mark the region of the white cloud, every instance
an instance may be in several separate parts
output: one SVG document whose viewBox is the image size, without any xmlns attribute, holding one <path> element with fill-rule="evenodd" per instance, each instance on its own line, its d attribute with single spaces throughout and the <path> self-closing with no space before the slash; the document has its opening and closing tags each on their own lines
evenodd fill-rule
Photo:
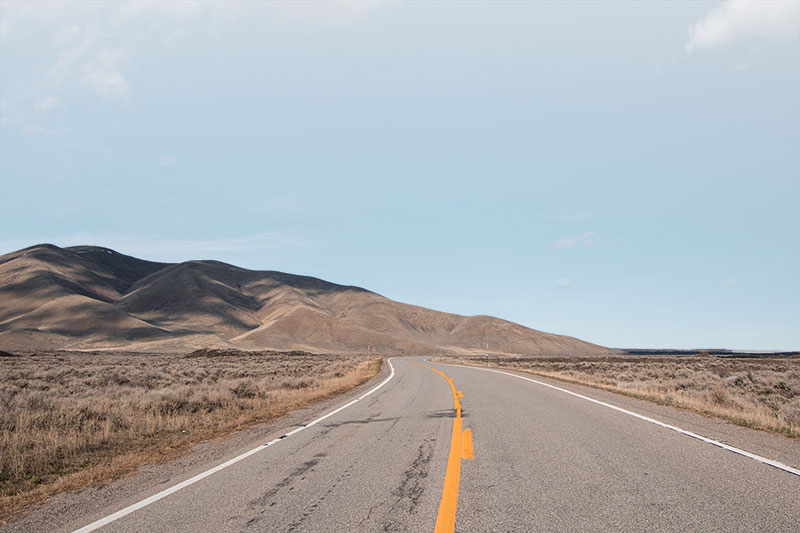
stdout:
<svg viewBox="0 0 800 533">
<path fill-rule="evenodd" d="M 698 22 L 691 28 L 689 39 L 685 46 L 686 53 L 692 53 L 697 48 L 717 47 L 727 45 L 736 41 L 762 39 L 781 41 L 800 34 L 800 2 L 795 0 L 773 1 L 739 0 L 728 0 L 709 13 L 706 18 Z"/>
<path fill-rule="evenodd" d="M 575 222 L 587 219 L 592 217 L 594 213 L 588 212 L 579 213 L 568 215 L 539 215 L 538 219 L 553 220 L 568 222 Z"/>
<path fill-rule="evenodd" d="M 580 245 L 589 246 L 593 243 L 592 239 L 596 236 L 596 232 L 588 232 L 576 237 L 569 237 L 563 238 L 553 244 L 554 247 L 559 248 L 569 248 L 574 247 Z"/>
<path fill-rule="evenodd" d="M 96 93 L 106 100 L 112 100 L 127 99 L 129 92 L 129 84 L 126 78 L 119 72 L 118 68 L 128 57 L 127 51 L 123 48 L 101 50 L 94 60 L 84 65 L 81 83 L 94 89 Z"/>
<path fill-rule="evenodd" d="M 53 35 L 53 44 L 60 50 L 55 64 L 47 70 L 47 74 L 58 83 L 65 79 L 73 80 L 77 77 L 80 84 L 92 88 L 96 94 L 107 100 L 116 100 L 127 99 L 129 94 L 129 82 L 120 71 L 120 66 L 127 60 L 128 54 L 126 48 L 106 48 L 95 52 L 103 36 L 95 25 L 87 25 L 82 32 L 78 24 L 59 28 Z"/>
<path fill-rule="evenodd" d="M 755 54 L 756 49 L 756 45 L 753 45 L 748 52 L 741 62 L 734 66 L 732 72 L 732 76 L 737 76 L 743 73 L 749 66 L 750 62 Z"/>
<path fill-rule="evenodd" d="M 363 20 L 373 12 L 393 2 L 379 1 L 341 1 L 334 1 L 280 2 L 269 2 L 264 5 L 268 10 L 286 21 L 297 22 L 319 26 L 351 26 Z"/>
<path fill-rule="evenodd" d="M 48 75 L 58 81 L 60 81 L 71 73 L 75 65 L 85 60 L 97 38 L 97 31 L 94 27 L 90 26 L 84 30 L 81 38 L 77 42 L 57 38 L 58 33 L 53 37 L 54 42 L 61 41 L 60 49 L 56 63 L 47 71 Z"/>
<path fill-rule="evenodd" d="M 171 46 L 185 37 L 188 33 L 182 28 L 177 28 L 170 32 L 164 40 L 164 42 L 167 46 Z"/>
<path fill-rule="evenodd" d="M 77 41 L 81 35 L 81 31 L 78 25 L 72 24 L 74 25 L 65 26 L 58 29 L 54 34 L 52 40 L 54 46 L 61 48 L 71 45 Z"/>
<path fill-rule="evenodd" d="M 736 285 L 736 280 L 735 276 L 730 276 L 727 280 L 723 281 L 722 284 L 724 286 L 732 286 Z"/>
<path fill-rule="evenodd" d="M 48 96 L 47 98 L 34 104 L 34 110 L 41 112 L 48 112 L 61 102 L 56 97 L 52 96 Z"/>
<path fill-rule="evenodd" d="M 44 132 L 46 130 L 42 127 L 37 125 L 30 124 L 30 125 L 25 126 L 24 131 L 29 134 L 34 135 L 39 134 Z"/>
<path fill-rule="evenodd" d="M 163 167 L 168 167 L 173 165 L 176 159 L 176 156 L 172 155 L 173 156 L 166 156 L 159 158 L 158 163 L 157 161 L 158 166 Z"/>
<path fill-rule="evenodd" d="M 246 211 L 263 216 L 292 217 L 305 217 L 309 211 L 320 209 L 325 205 L 325 201 L 309 192 L 305 192 L 302 194 L 296 194 L 272 196 L 263 198 L 249 203 Z"/>
<path fill-rule="evenodd" d="M 162 48 L 171 46 L 190 35 L 210 35 L 225 39 L 239 30 L 237 22 L 244 20 L 293 24 L 314 29 L 352 26 L 392 2 L 362 1 L 276 2 L 242 2 L 195 0 L 165 2 L 153 1 L 93 2 L 61 0 L 52 2 L 0 1 L 0 41 L 4 46 L 19 35 L 34 35 L 38 39 L 52 42 L 54 56 L 43 70 L 31 64 L 31 73 L 43 73 L 49 78 L 48 82 L 78 84 L 90 89 L 106 100 L 126 100 L 130 95 L 131 83 L 122 66 L 129 53 L 141 49 L 141 43 L 151 43 Z M 39 80 L 30 80 L 29 85 L 39 84 Z"/>
<path fill-rule="evenodd" d="M 308 247 L 309 242 L 296 235 L 280 231 L 213 239 L 148 238 L 142 235 L 116 234 L 101 234 L 82 232 L 62 237 L 45 236 L 28 239 L 0 239 L 0 255 L 42 242 L 48 242 L 61 247 L 81 245 L 90 245 L 103 246 L 130 255 L 144 259 L 169 262 L 199 259 L 214 259 L 225 260 L 225 255 L 240 254 L 279 249 Z"/>
<path fill-rule="evenodd" d="M 11 33 L 13 27 L 10 23 L 5 20 L 0 20 L 0 44 L 4 44 L 8 38 Z"/>
<path fill-rule="evenodd" d="M 573 284 L 572 280 L 562 277 L 556 281 L 555 286 L 557 288 L 566 288 L 572 286 Z"/>
</svg>

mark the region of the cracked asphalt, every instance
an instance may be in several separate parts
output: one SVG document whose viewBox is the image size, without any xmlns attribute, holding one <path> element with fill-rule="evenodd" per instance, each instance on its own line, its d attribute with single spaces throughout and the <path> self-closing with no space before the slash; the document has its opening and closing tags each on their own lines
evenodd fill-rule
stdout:
<svg viewBox="0 0 800 533">
<path fill-rule="evenodd" d="M 470 368 L 431 364 L 446 373 L 462 392 L 463 426 L 472 430 L 476 459 L 462 462 L 456 531 L 800 531 L 800 477 L 560 392 L 514 378 Z M 433 531 L 448 461 L 454 410 L 450 386 L 439 374 L 396 357 L 394 378 L 372 395 L 325 420 L 165 498 L 105 526 L 101 531 L 192 531 Z M 223 455 L 194 461 L 186 471 L 157 467 L 149 482 L 136 485 L 136 477 L 116 483 L 136 489 L 91 489 L 52 501 L 8 529 L 23 530 L 46 525 L 49 531 L 70 531 L 103 517 L 230 458 Z M 577 386 L 562 386 L 716 438 L 797 467 L 800 463 L 798 441 L 745 429 L 676 410 Z M 258 434 L 266 441 L 293 427 L 285 425 Z M 305 412 L 305 423 L 325 412 Z"/>
</svg>

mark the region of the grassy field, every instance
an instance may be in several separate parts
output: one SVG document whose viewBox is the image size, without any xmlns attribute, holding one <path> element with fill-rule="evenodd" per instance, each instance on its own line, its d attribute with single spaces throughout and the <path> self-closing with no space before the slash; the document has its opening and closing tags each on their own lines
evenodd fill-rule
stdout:
<svg viewBox="0 0 800 533">
<path fill-rule="evenodd" d="M 0 357 L 0 483 L 0 521 L 27 504 L 59 492 L 118 477 L 134 470 L 137 466 L 170 458 L 193 444 L 251 424 L 277 417 L 291 410 L 334 395 L 361 384 L 377 374 L 382 361 L 374 358 L 267 352 L 253 353 L 205 351 L 187 355 L 55 353 Z"/>
<path fill-rule="evenodd" d="M 702 356 L 627 356 L 623 357 L 590 358 L 490 358 L 488 364 L 493 367 L 522 371 L 538 375 L 590 386 L 725 419 L 739 425 L 781 433 L 794 438 L 800 437 L 800 357 L 775 357 L 741 358 Z M 456 362 L 483 366 L 487 364 L 485 358 L 458 358 Z"/>
</svg>

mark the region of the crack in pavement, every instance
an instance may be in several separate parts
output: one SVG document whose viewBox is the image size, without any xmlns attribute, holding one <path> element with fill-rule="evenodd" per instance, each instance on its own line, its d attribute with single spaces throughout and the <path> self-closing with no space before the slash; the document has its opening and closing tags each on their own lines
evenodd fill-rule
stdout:
<svg viewBox="0 0 800 533">
<path fill-rule="evenodd" d="M 382 525 L 384 532 L 405 531 L 405 521 L 398 516 L 398 511 L 405 511 L 405 515 L 414 513 L 425 489 L 424 481 L 428 475 L 428 469 L 433 453 L 433 443 L 436 439 L 427 439 L 420 446 L 416 457 L 405 472 L 401 484 L 392 494 L 396 499 L 385 516 L 390 519 Z"/>
<path fill-rule="evenodd" d="M 288 490 L 293 490 L 292 484 L 295 479 L 302 476 L 309 471 L 320 462 L 321 458 L 327 455 L 323 453 L 314 455 L 314 459 L 305 462 L 296 468 L 287 476 L 259 498 L 252 500 L 248 503 L 248 507 L 252 508 L 263 509 L 267 506 L 267 502 L 276 496 L 280 490 L 288 487 Z M 270 506 L 276 504 L 273 501 Z"/>
</svg>

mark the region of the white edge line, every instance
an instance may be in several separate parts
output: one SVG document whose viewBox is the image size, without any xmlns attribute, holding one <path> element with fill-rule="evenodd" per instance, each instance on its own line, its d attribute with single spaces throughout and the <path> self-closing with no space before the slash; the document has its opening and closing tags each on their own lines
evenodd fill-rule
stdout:
<svg viewBox="0 0 800 533">
<path fill-rule="evenodd" d="M 540 381 L 508 372 L 465 365 L 454 365 L 446 363 L 438 363 L 444 365 L 461 367 L 503 374 L 532 382 L 576 397 L 617 411 L 693 438 L 749 458 L 800 477 L 800 470 L 794 468 L 784 464 L 726 444 L 660 421 L 614 405 L 598 400 Z"/>
<path fill-rule="evenodd" d="M 390 358 L 388 362 L 390 369 L 390 375 L 379 384 L 362 395 L 330 412 L 279 437 L 239 455 L 221 464 L 136 503 L 74 531 L 73 533 L 87 533 L 93 531 L 166 497 L 244 459 L 277 443 L 338 413 L 372 394 L 391 380 L 396 374 Z"/>
</svg>

